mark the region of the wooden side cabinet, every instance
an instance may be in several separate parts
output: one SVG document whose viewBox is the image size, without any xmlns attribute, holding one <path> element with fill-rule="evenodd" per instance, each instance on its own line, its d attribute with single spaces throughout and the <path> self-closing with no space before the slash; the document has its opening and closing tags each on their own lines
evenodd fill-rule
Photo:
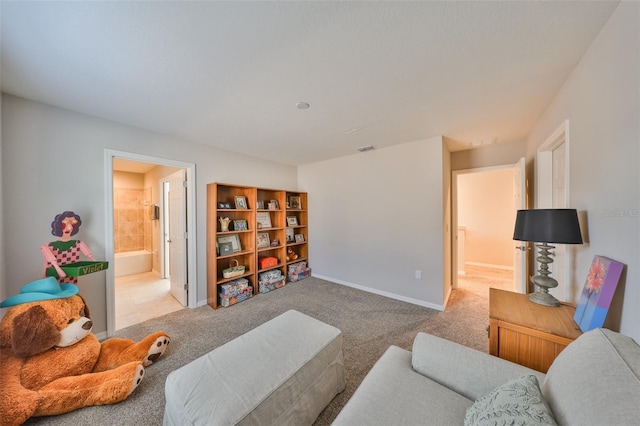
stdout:
<svg viewBox="0 0 640 426">
<path fill-rule="evenodd" d="M 490 354 L 545 373 L 559 353 L 570 343 L 583 333 L 573 319 L 575 307 L 569 304 L 563 304 L 558 307 L 548 307 L 531 302 L 526 295 L 497 289 L 491 288 L 489 299 L 490 310 L 489 347 Z"/>
</svg>

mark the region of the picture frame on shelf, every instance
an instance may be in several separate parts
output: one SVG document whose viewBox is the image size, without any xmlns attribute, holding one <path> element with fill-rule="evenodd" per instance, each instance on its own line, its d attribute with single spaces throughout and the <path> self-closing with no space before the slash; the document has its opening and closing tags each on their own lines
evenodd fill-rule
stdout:
<svg viewBox="0 0 640 426">
<path fill-rule="evenodd" d="M 229 202 L 225 202 L 223 203 L 224 205 L 224 207 L 222 208 L 227 209 L 232 209 L 231 203 Z"/>
<path fill-rule="evenodd" d="M 290 201 L 289 199 L 290 204 L 290 208 L 298 210 L 302 208 L 301 199 L 301 197 L 299 196 L 290 196 Z"/>
<path fill-rule="evenodd" d="M 305 241 L 304 236 L 303 234 L 296 234 L 294 235 L 295 241 L 296 243 L 300 243 Z"/>
<path fill-rule="evenodd" d="M 287 243 L 296 241 L 295 240 L 294 235 L 294 231 L 292 228 L 288 228 L 285 230 L 286 234 L 286 241 Z"/>
<path fill-rule="evenodd" d="M 279 204 L 277 200 L 273 199 L 269 201 L 269 206 L 273 205 L 274 206 L 273 210 L 278 210 L 279 208 Z M 268 208 L 271 209 L 271 207 Z"/>
<path fill-rule="evenodd" d="M 270 247 L 270 241 L 269 234 L 265 232 L 266 233 L 258 233 L 257 236 L 257 247 L 258 249 L 263 248 Z"/>
<path fill-rule="evenodd" d="M 231 242 L 222 242 L 224 243 L 219 243 L 218 247 L 219 249 L 219 254 L 220 256 L 224 256 L 233 254 L 233 246 Z"/>
<path fill-rule="evenodd" d="M 241 251 L 242 249 L 240 241 L 238 234 L 232 234 L 228 235 L 221 235 L 217 237 L 217 242 L 219 247 L 222 243 L 226 243 L 228 242 L 232 244 L 232 249 L 234 253 L 237 252 Z"/>
<path fill-rule="evenodd" d="M 236 209 L 247 209 L 248 207 L 246 197 L 242 196 L 234 196 L 234 201 Z"/>
<path fill-rule="evenodd" d="M 226 205 L 228 203 L 222 202 L 217 202 L 217 208 L 219 209 L 223 209 L 227 208 Z"/>
<path fill-rule="evenodd" d="M 264 201 L 257 201 L 256 204 L 257 204 L 256 207 L 258 209 L 263 209 L 265 208 Z"/>
<path fill-rule="evenodd" d="M 234 230 L 237 231 L 244 231 L 248 230 L 248 225 L 247 220 L 235 220 L 233 221 L 234 225 Z"/>
<path fill-rule="evenodd" d="M 259 229 L 271 228 L 272 226 L 270 214 L 269 212 L 258 212 L 256 215 L 257 224 Z"/>
<path fill-rule="evenodd" d="M 296 216 L 287 216 L 286 221 L 287 219 L 287 226 L 298 226 L 298 221 Z"/>
</svg>

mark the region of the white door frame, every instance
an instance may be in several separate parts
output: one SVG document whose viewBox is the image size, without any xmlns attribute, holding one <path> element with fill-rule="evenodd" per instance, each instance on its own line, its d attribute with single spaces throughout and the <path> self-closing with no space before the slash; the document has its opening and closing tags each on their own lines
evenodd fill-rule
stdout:
<svg viewBox="0 0 640 426">
<path fill-rule="evenodd" d="M 569 120 L 567 119 L 553 132 L 537 150 L 536 173 L 536 192 L 535 196 L 536 204 L 536 208 L 552 208 L 553 200 L 552 176 L 553 158 L 553 151 L 563 143 L 565 144 L 565 189 L 565 204 L 569 207 L 569 158 L 570 154 L 569 145 Z"/>
<path fill-rule="evenodd" d="M 570 173 L 569 169 L 570 163 L 570 124 L 567 118 L 561 124 L 540 146 L 537 150 L 536 157 L 536 179 L 535 204 L 536 208 L 562 208 L 570 206 Z M 565 147 L 564 176 L 565 195 L 564 206 L 554 206 L 553 199 L 553 151 L 564 143 Z M 572 263 L 569 251 L 569 247 L 565 247 L 564 266 L 564 275 L 560 281 L 560 285 L 564 285 L 563 291 L 565 297 L 558 297 L 564 301 L 569 301 L 573 300 L 573 292 L 571 280 Z"/>
<path fill-rule="evenodd" d="M 106 270 L 106 291 L 107 325 L 107 337 L 114 336 L 116 330 L 115 317 L 115 292 L 114 261 L 114 243 L 113 162 L 113 158 L 119 158 L 186 169 L 187 187 L 187 231 L 188 235 L 187 248 L 188 274 L 189 278 L 188 287 L 188 307 L 195 308 L 197 304 L 196 231 L 196 183 L 195 179 L 196 175 L 195 164 L 191 163 L 109 149 L 104 149 L 105 181 L 105 256 L 111 267 Z"/>
</svg>

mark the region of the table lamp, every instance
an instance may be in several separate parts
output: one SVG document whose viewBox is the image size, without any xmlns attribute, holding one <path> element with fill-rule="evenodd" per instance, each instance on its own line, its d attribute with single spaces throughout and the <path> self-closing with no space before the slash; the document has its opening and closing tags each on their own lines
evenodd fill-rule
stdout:
<svg viewBox="0 0 640 426">
<path fill-rule="evenodd" d="M 531 276 L 531 281 L 537 289 L 528 296 L 532 302 L 548 306 L 559 306 L 560 302 L 549 293 L 549 289 L 557 287 L 558 282 L 550 276 L 549 264 L 553 262 L 551 256 L 555 256 L 552 250 L 556 247 L 547 243 L 578 244 L 583 244 L 576 209 L 532 209 L 528 210 L 519 210 L 517 213 L 513 240 L 535 242 L 539 250 L 539 255 L 537 259 L 540 264 L 538 275 Z"/>
</svg>

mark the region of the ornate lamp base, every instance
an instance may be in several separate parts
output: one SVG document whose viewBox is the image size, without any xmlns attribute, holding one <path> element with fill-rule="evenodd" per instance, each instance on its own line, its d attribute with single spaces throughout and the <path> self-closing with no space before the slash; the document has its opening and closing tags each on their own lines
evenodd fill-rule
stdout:
<svg viewBox="0 0 640 426">
<path fill-rule="evenodd" d="M 550 251 L 556 247 L 547 244 L 545 243 L 536 245 L 539 249 L 540 255 L 536 258 L 540 264 L 539 275 L 531 276 L 531 281 L 536 287 L 536 291 L 529 294 L 529 300 L 538 304 L 555 307 L 560 306 L 560 302 L 548 292 L 550 288 L 554 288 L 558 286 L 558 282 L 554 278 L 550 277 L 550 273 L 548 265 L 554 261 L 550 256 L 555 255 Z"/>
<path fill-rule="evenodd" d="M 560 306 L 560 301 L 546 291 L 543 291 L 539 290 L 528 295 L 530 301 L 542 305 L 554 307 Z"/>
</svg>

